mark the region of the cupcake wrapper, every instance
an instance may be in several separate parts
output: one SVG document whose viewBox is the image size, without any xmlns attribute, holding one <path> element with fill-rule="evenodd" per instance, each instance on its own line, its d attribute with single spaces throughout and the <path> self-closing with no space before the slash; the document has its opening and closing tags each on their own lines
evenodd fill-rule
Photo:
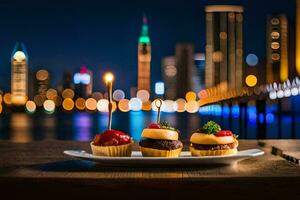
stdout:
<svg viewBox="0 0 300 200">
<path fill-rule="evenodd" d="M 90 144 L 92 151 L 93 155 L 99 156 L 116 157 L 130 157 L 131 155 L 133 142 L 129 144 L 122 145 L 116 146 L 99 146 L 93 145 L 93 142 L 90 143 Z"/>
<path fill-rule="evenodd" d="M 237 153 L 237 149 L 236 148 L 227 150 L 198 150 L 193 147 L 190 147 L 190 151 L 193 157 L 194 156 L 215 156 L 228 155 L 235 154 Z"/>
<path fill-rule="evenodd" d="M 177 149 L 173 150 L 161 150 L 150 148 L 140 147 L 140 149 L 142 153 L 143 157 L 178 157 L 180 154 L 182 150 L 182 148 Z"/>
</svg>

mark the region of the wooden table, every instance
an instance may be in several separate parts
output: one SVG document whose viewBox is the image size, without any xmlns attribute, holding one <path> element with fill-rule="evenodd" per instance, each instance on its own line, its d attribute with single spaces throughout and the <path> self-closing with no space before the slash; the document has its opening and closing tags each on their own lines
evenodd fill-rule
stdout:
<svg viewBox="0 0 300 200">
<path fill-rule="evenodd" d="M 187 198 L 191 196 L 228 197 L 236 196 L 245 199 L 251 199 L 259 197 L 273 198 L 283 194 L 286 198 L 300 196 L 300 166 L 287 160 L 280 156 L 271 154 L 274 145 L 287 147 L 291 144 L 300 146 L 300 141 L 282 140 L 266 140 L 262 141 L 252 140 L 240 140 L 240 149 L 257 148 L 263 149 L 266 153 L 262 156 L 242 161 L 236 165 L 232 166 L 175 167 L 151 168 L 102 167 L 88 161 L 82 161 L 65 156 L 62 152 L 66 149 L 83 149 L 89 151 L 89 144 L 85 142 L 61 141 L 51 140 L 22 144 L 18 144 L 0 140 L 0 193 L 9 193 L 13 198 L 33 194 L 37 197 L 41 195 L 48 197 L 55 196 L 59 192 L 70 197 L 78 197 L 82 195 L 96 195 L 100 197 L 123 197 L 129 194 L 131 198 L 145 199 L 143 197 L 166 197 Z"/>
</svg>

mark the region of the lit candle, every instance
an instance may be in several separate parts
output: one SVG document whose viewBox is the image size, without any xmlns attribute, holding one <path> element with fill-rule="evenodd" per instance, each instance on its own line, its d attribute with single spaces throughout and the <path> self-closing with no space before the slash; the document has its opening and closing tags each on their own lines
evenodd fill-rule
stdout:
<svg viewBox="0 0 300 200">
<path fill-rule="evenodd" d="M 161 108 L 163 101 L 160 99 L 156 99 L 155 102 L 154 101 L 156 108 L 157 106 L 158 111 L 157 120 L 157 124 L 161 123 L 160 122 L 160 114 Z"/>
<path fill-rule="evenodd" d="M 109 113 L 108 126 L 108 130 L 111 130 L 112 118 L 112 107 L 113 103 L 112 98 L 112 85 L 114 78 L 113 74 L 109 72 L 107 72 L 106 74 L 105 72 L 104 78 L 107 89 L 108 95 L 108 102 L 109 100 L 108 109 Z"/>
</svg>

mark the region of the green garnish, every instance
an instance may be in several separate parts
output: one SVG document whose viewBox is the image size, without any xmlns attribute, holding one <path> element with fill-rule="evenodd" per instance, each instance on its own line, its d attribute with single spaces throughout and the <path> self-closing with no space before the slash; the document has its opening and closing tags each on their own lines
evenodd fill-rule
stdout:
<svg viewBox="0 0 300 200">
<path fill-rule="evenodd" d="M 197 131 L 203 132 L 207 134 L 214 134 L 221 130 L 221 129 L 220 125 L 213 121 L 208 121 L 202 128 Z"/>
<path fill-rule="evenodd" d="M 175 128 L 170 126 L 170 124 L 166 121 L 161 122 L 159 123 L 159 127 L 162 129 L 166 129 L 174 131 L 179 132 L 179 130 Z"/>
</svg>

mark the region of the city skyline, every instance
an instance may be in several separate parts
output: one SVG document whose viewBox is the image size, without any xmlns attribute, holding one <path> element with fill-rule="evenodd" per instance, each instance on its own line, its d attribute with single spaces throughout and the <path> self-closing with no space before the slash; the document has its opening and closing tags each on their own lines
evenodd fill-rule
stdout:
<svg viewBox="0 0 300 200">
<path fill-rule="evenodd" d="M 128 22 L 123 22 L 130 19 L 131 34 L 124 33 L 124 39 L 117 38 L 106 51 L 107 43 L 98 42 L 94 44 L 90 43 L 82 44 L 86 38 L 86 34 L 77 42 L 73 41 L 74 45 L 72 48 L 68 45 L 73 36 L 67 34 L 70 30 L 64 27 L 62 31 L 64 37 L 71 36 L 67 41 L 57 45 L 56 52 L 52 49 L 54 45 L 45 45 L 37 44 L 40 38 L 47 37 L 42 35 L 33 40 L 37 33 L 31 32 L 32 38 L 28 38 L 29 32 L 25 30 L 17 37 L 10 36 L 7 41 L 2 41 L 1 52 L 3 52 L 0 61 L 2 66 L 5 66 L 5 54 L 10 54 L 13 45 L 7 45 L 14 41 L 22 39 L 28 50 L 29 58 L 29 70 L 36 70 L 46 67 L 52 75 L 52 85 L 56 86 L 62 78 L 64 69 L 74 72 L 78 71 L 82 64 L 86 64 L 95 74 L 95 90 L 102 89 L 101 84 L 100 76 L 104 71 L 111 70 L 115 73 L 117 77 L 124 73 L 124 67 L 128 68 L 125 73 L 129 78 L 124 80 L 120 79 L 116 84 L 116 89 L 121 87 L 128 93 L 130 86 L 136 85 L 137 64 L 136 59 L 138 36 L 140 32 L 141 21 L 141 17 L 144 11 L 150 19 L 150 31 L 153 44 L 153 58 L 151 83 L 152 89 L 155 82 L 161 80 L 160 65 L 162 57 L 172 55 L 174 51 L 174 47 L 177 42 L 184 42 L 188 41 L 194 44 L 195 48 L 195 52 L 204 52 L 205 42 L 205 28 L 204 5 L 217 3 L 220 4 L 232 4 L 233 1 L 205 1 L 201 2 L 195 1 L 185 6 L 180 8 L 183 13 L 191 13 L 181 19 L 174 18 L 174 14 L 167 17 L 162 15 L 162 10 L 156 8 L 152 4 L 143 8 L 140 4 L 136 5 L 129 5 L 129 8 L 137 11 L 133 13 L 125 12 L 113 17 L 111 24 L 111 28 L 103 30 L 105 32 L 100 34 L 101 41 L 106 39 L 111 42 L 113 37 L 103 37 L 107 34 L 112 32 L 116 28 L 116 24 L 125 31 L 124 26 Z M 294 2 L 290 2 L 268 1 L 262 3 L 270 6 L 260 14 L 256 13 L 261 18 L 266 19 L 267 15 L 271 14 L 275 11 L 287 14 L 292 28 L 295 21 L 295 13 L 290 11 L 292 6 L 294 9 Z M 249 53 L 254 53 L 258 55 L 260 62 L 265 56 L 265 49 L 263 45 L 254 48 L 249 42 L 255 36 L 252 31 L 252 35 L 249 34 L 244 36 L 245 44 L 245 56 Z M 251 17 L 251 11 L 255 5 L 247 1 L 234 1 L 234 3 L 244 5 L 245 9 L 245 22 L 244 29 L 246 34 L 249 24 L 253 23 L 253 17 Z M 1 67 L 0 75 L 1 77 L 0 87 L 4 90 L 9 90 L 9 64 L 7 61 L 7 69 Z M 80 24 L 86 25 L 87 21 L 83 20 L 83 22 L 79 20 L 77 34 L 85 29 Z M 174 6 L 177 10 L 167 12 L 171 14 L 179 11 L 178 5 L 181 3 L 175 1 L 170 7 Z M 43 27 L 51 27 L 53 21 L 60 19 L 48 19 Z M 69 10 L 72 15 L 72 11 L 78 10 L 79 5 L 75 4 Z M 75 45 L 88 47 L 86 48 L 75 48 L 78 54 L 77 57 L 73 49 Z M 260 33 L 261 37 L 257 39 L 265 44 L 265 35 Z M 68 18 L 63 18 L 61 23 L 57 25 L 68 24 Z M 58 16 L 62 16 L 61 9 L 67 5 L 61 4 L 62 8 L 58 8 Z M 168 41 L 166 45 L 158 45 L 167 37 Z M 265 33 L 265 26 L 258 27 L 258 30 L 262 29 L 262 33 Z M 174 25 L 186 28 L 186 33 Z M 99 19 L 99 26 L 103 25 L 103 20 Z M 26 24 L 30 26 L 36 25 L 38 20 L 31 24 Z M 55 8 L 54 2 L 48 10 Z M 18 21 L 13 18 L 8 23 Z M 120 48 L 114 49 L 116 44 L 119 44 Z M 170 31 L 175 34 L 171 36 L 167 33 Z M 51 31 L 42 30 L 48 33 L 48 38 Z M 86 29 L 87 34 L 93 29 Z M 50 48 L 42 49 L 39 45 Z M 119 20 L 125 24 L 115 23 Z M 115 54 L 111 55 L 110 51 L 115 51 Z M 167 7 L 164 3 L 161 9 Z M 86 57 L 87 52 L 92 52 Z M 49 16 L 46 11 L 45 17 Z M 162 20 L 155 20 L 160 17 Z M 88 6 L 83 6 L 85 10 Z M 262 24 L 265 24 L 265 20 L 263 20 Z M 184 27 L 184 22 L 188 22 Z M 96 39 L 95 36 L 90 39 Z M 91 23 L 95 22 L 94 18 Z M 257 5 L 259 1 L 255 1 Z M 21 35 L 25 39 L 20 38 Z M 58 49 L 61 47 L 65 49 Z M 97 76 L 99 81 L 97 82 Z"/>
</svg>

